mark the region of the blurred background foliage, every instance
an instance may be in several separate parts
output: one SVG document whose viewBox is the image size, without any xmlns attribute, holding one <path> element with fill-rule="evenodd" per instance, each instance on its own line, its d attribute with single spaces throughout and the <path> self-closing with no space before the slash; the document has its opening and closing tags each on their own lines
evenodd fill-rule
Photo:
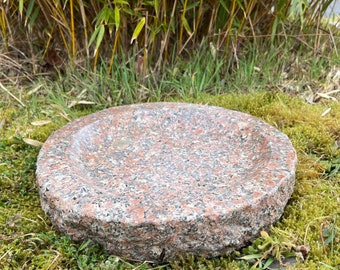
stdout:
<svg viewBox="0 0 340 270">
<path fill-rule="evenodd" d="M 131 56 L 135 57 L 135 71 L 144 75 L 149 71 L 160 71 L 164 66 L 180 57 L 184 58 L 190 55 L 191 50 L 206 44 L 213 58 L 225 58 L 231 67 L 236 63 L 239 56 L 245 52 L 246 44 L 257 42 L 259 37 L 272 46 L 277 46 L 289 36 L 295 35 L 297 45 L 307 43 L 303 35 L 311 30 L 317 39 L 327 34 L 327 30 L 320 28 L 322 16 L 334 0 L 183 0 L 56 0 L 52 1 L 38 0 L 7 0 L 0 3 L 1 14 L 0 18 L 1 38 L 4 44 L 1 52 L 12 59 L 18 59 L 31 67 L 33 74 L 39 72 L 42 65 L 45 69 L 67 65 L 85 66 L 95 70 L 99 60 L 105 64 L 110 74 L 115 60 L 124 62 Z"/>
</svg>

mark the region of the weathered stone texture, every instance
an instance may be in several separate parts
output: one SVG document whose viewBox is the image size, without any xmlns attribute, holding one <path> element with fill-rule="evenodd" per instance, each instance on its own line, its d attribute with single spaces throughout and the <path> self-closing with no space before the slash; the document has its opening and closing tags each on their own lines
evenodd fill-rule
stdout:
<svg viewBox="0 0 340 270">
<path fill-rule="evenodd" d="M 59 230 L 68 234 L 75 240 L 91 239 L 100 243 L 113 254 L 134 259 L 155 261 L 175 259 L 178 255 L 190 254 L 209 257 L 223 255 L 243 246 L 256 237 L 261 230 L 279 219 L 293 190 L 295 179 L 296 153 L 287 136 L 257 118 L 238 112 L 212 106 L 177 103 L 150 103 L 110 108 L 73 121 L 50 136 L 40 151 L 37 164 L 37 178 L 43 210 Z"/>
</svg>

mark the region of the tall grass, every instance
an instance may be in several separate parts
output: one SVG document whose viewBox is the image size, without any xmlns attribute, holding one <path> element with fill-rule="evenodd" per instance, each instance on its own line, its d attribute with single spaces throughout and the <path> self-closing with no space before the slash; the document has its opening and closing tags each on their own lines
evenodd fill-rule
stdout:
<svg viewBox="0 0 340 270">
<path fill-rule="evenodd" d="M 208 1 L 198 0 L 155 0 L 151 1 L 135 0 L 105 0 L 101 1 L 89 0 L 49 1 L 37 0 L 1 1 L 0 7 L 1 11 L 0 21 L 1 37 L 7 52 L 14 50 L 18 51 L 32 62 L 32 69 L 36 72 L 36 65 L 43 61 L 50 65 L 59 66 L 63 63 L 78 65 L 84 62 L 91 63 L 93 70 L 97 67 L 99 58 L 104 60 L 110 73 L 114 64 L 115 58 L 122 59 L 133 55 L 142 59 L 140 66 L 143 74 L 151 67 L 153 71 L 162 70 L 171 59 L 185 56 L 204 42 L 211 42 L 218 53 L 219 57 L 232 58 L 236 61 L 238 56 L 242 51 L 244 42 L 251 40 L 256 43 L 258 37 L 266 38 L 272 43 L 288 34 L 299 34 L 300 36 L 312 26 L 317 26 L 316 35 L 324 34 L 320 24 L 321 19 L 326 9 L 334 0 L 313 0 L 309 1 L 299 0 L 212 0 Z M 296 29 L 292 32 L 291 24 L 297 25 Z"/>
</svg>

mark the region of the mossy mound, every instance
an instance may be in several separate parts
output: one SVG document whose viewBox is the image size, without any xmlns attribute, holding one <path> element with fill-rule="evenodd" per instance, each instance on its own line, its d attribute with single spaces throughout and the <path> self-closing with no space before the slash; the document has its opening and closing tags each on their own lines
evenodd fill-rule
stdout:
<svg viewBox="0 0 340 270">
<path fill-rule="evenodd" d="M 195 99 L 188 98 L 180 101 L 219 106 L 248 113 L 262 119 L 288 135 L 297 151 L 299 160 L 295 190 L 280 221 L 267 233 L 263 232 L 261 236 L 251 245 L 226 257 L 212 259 L 188 258 L 163 266 L 159 268 L 190 269 L 247 269 L 255 263 L 259 267 L 265 268 L 266 264 L 291 256 L 295 259 L 300 256 L 299 262 L 291 269 L 321 269 L 325 267 L 336 269 L 340 264 L 340 245 L 338 232 L 340 228 L 340 152 L 339 148 L 340 132 L 340 104 L 314 105 L 307 104 L 299 99 L 279 94 L 261 93 L 235 94 L 217 96 L 203 95 Z M 155 266 L 148 264 L 132 264 L 109 255 L 99 246 L 90 242 L 74 243 L 67 237 L 56 232 L 40 208 L 38 192 L 35 182 L 36 159 L 40 148 L 25 143 L 24 138 L 29 138 L 43 142 L 52 131 L 64 125 L 66 121 L 64 116 L 49 117 L 52 122 L 45 125 L 30 125 L 32 121 L 46 119 L 47 109 L 41 111 L 37 103 L 34 112 L 26 108 L 18 109 L 10 108 L 0 110 L 0 117 L 6 122 L 0 132 L 0 269 L 132 269 L 137 266 L 141 269 L 149 269 Z M 73 110 L 70 119 L 92 112 Z M 331 108 L 330 112 L 323 116 L 324 110 Z"/>
</svg>

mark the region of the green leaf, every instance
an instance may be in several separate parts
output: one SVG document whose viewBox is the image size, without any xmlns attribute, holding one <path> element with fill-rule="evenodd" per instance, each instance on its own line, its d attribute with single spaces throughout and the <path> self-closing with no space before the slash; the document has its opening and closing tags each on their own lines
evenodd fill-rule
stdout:
<svg viewBox="0 0 340 270">
<path fill-rule="evenodd" d="M 276 18 L 275 19 L 272 26 L 271 39 L 271 43 L 273 43 L 276 36 L 276 33 L 279 19 L 278 17 Z"/>
<path fill-rule="evenodd" d="M 38 16 L 40 11 L 40 7 L 38 5 L 34 10 L 34 11 L 31 17 L 29 24 L 30 28 L 32 29 Z"/>
<path fill-rule="evenodd" d="M 116 31 L 119 29 L 120 23 L 120 11 L 118 7 L 116 5 L 114 11 L 115 16 L 114 19 L 115 17 Z"/>
<path fill-rule="evenodd" d="M 99 31 L 99 27 L 96 27 L 93 33 L 90 38 L 89 45 L 89 46 L 93 43 L 97 36 Z"/>
<path fill-rule="evenodd" d="M 26 13 L 25 26 L 27 23 L 28 18 L 31 16 L 31 15 L 34 5 L 35 0 L 30 0 L 30 2 L 27 8 Z M 20 7 L 19 8 L 20 10 Z"/>
<path fill-rule="evenodd" d="M 159 0 L 154 0 L 154 7 L 156 14 L 156 18 L 159 18 Z"/>
<path fill-rule="evenodd" d="M 191 29 L 185 17 L 183 15 L 182 18 L 182 22 L 185 29 L 190 36 L 192 33 Z"/>
<path fill-rule="evenodd" d="M 101 9 L 101 10 L 95 18 L 94 21 L 96 22 L 95 26 L 98 27 L 102 24 L 110 24 L 114 20 L 113 16 L 114 10 L 113 10 L 107 6 L 106 6 Z"/>
<path fill-rule="evenodd" d="M 323 229 L 322 232 L 323 237 L 327 238 L 326 239 L 324 242 L 325 247 L 326 246 L 333 242 L 335 238 L 336 234 L 336 232 L 335 228 L 329 227 L 327 227 Z"/>
<path fill-rule="evenodd" d="M 134 30 L 130 43 L 131 45 L 136 38 L 137 40 L 137 38 L 139 35 L 145 24 L 145 17 L 143 17 L 139 22 Z"/>
<path fill-rule="evenodd" d="M 104 36 L 105 30 L 105 29 L 104 25 L 101 25 L 100 28 L 100 30 L 99 30 L 96 42 L 95 52 L 95 54 L 98 49 L 101 43 Z"/>
<path fill-rule="evenodd" d="M 91 240 L 87 240 L 86 242 L 83 242 L 79 248 L 79 251 L 83 251 L 84 250 L 88 247 L 91 242 Z"/>
<path fill-rule="evenodd" d="M 29 27 L 32 29 L 36 20 L 37 17 L 40 11 L 40 7 L 39 5 L 34 8 L 35 0 L 30 0 L 29 4 L 26 11 L 25 26 L 27 25 L 28 19 L 29 21 Z M 33 14 L 32 12 L 33 10 Z"/>
<path fill-rule="evenodd" d="M 228 12 L 229 10 L 225 2 L 225 1 L 220 0 L 220 3 L 224 10 Z"/>
<path fill-rule="evenodd" d="M 96 39 L 96 44 L 94 54 L 95 55 L 97 51 L 100 46 L 101 43 L 104 36 L 105 30 L 105 26 L 103 25 L 99 25 L 101 26 L 97 27 L 91 36 L 89 43 L 89 47 Z"/>
<path fill-rule="evenodd" d="M 23 8 L 24 0 L 20 0 L 19 3 L 19 11 L 21 18 L 23 13 Z"/>
<path fill-rule="evenodd" d="M 267 269 L 273 262 L 274 260 L 275 259 L 271 257 L 269 258 L 268 259 L 265 263 L 263 267 L 263 269 Z"/>
<path fill-rule="evenodd" d="M 242 257 L 240 257 L 240 259 L 247 260 L 249 260 L 258 259 L 262 257 L 262 254 L 249 254 L 251 255 L 246 255 Z"/>
<path fill-rule="evenodd" d="M 135 14 L 134 10 L 133 10 L 129 8 L 123 8 L 123 13 L 129 15 L 134 16 Z"/>
</svg>

